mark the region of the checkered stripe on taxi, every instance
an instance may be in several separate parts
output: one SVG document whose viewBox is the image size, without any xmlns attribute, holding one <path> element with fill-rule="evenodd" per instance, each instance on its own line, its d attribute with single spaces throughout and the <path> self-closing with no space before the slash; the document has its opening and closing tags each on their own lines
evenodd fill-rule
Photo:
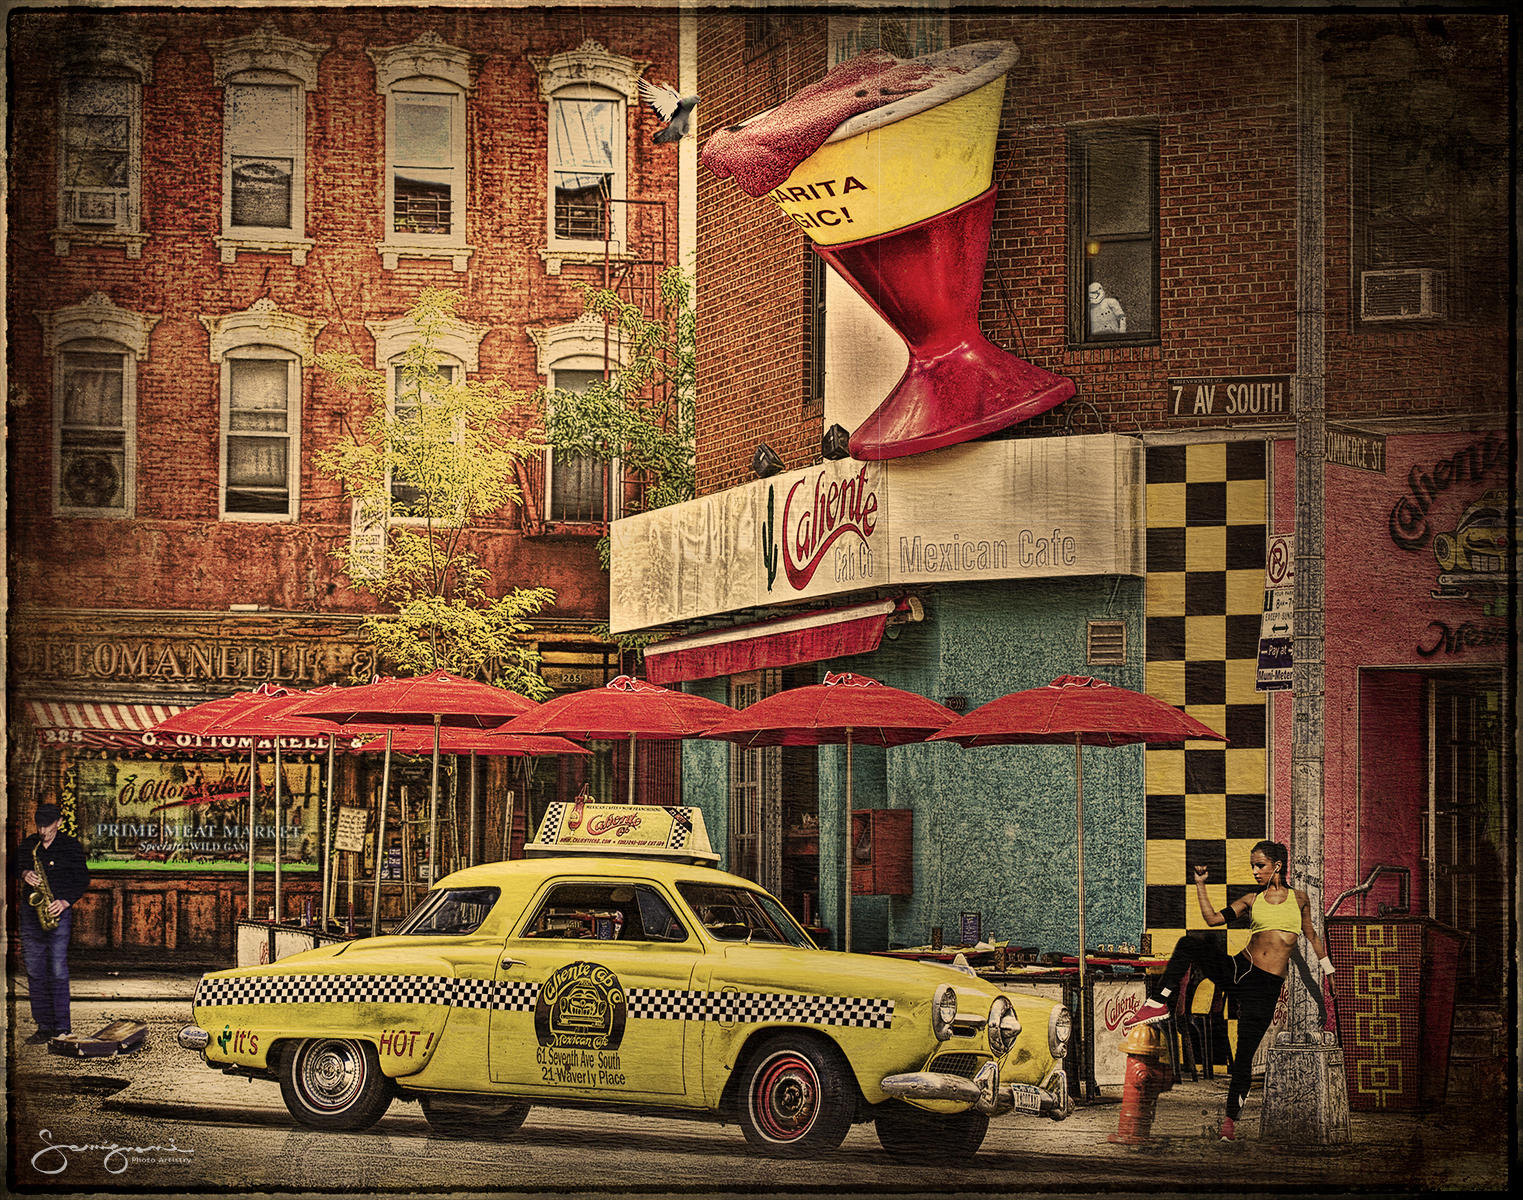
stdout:
<svg viewBox="0 0 1523 1200">
<path fill-rule="evenodd" d="M 370 1003 L 433 1004 L 476 1009 L 532 1010 L 539 990 L 536 984 L 452 978 L 438 976 L 293 974 L 202 980 L 195 991 L 195 1006 L 304 1003 Z"/>
<path fill-rule="evenodd" d="M 197 987 L 194 1004 L 199 1007 L 257 1004 L 319 1003 L 372 1003 L 433 1004 L 464 1008 L 531 1012 L 538 998 L 539 985 L 527 982 L 501 982 L 432 976 L 367 975 L 313 975 L 309 974 L 203 979 Z M 699 992 L 676 989 L 632 989 L 627 992 L 628 1017 L 639 1019 L 720 1021 L 744 1023 L 778 1022 L 870 1028 L 890 1028 L 895 1004 L 892 999 L 776 993 Z"/>
<path fill-rule="evenodd" d="M 628 992 L 628 1013 L 631 1018 L 724 1021 L 743 1023 L 780 1022 L 887 1029 L 892 1023 L 894 1001 L 888 999 L 775 993 L 725 993 L 635 988 Z"/>
</svg>

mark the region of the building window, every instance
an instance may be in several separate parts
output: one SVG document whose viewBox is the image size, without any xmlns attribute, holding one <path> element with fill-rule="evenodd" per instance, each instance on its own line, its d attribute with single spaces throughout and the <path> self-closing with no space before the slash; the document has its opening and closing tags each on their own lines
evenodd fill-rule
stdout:
<svg viewBox="0 0 1523 1200">
<path fill-rule="evenodd" d="M 200 317 L 211 335 L 211 360 L 219 365 L 221 404 L 221 517 L 234 520 L 295 520 L 299 514 L 302 379 L 304 365 L 312 360 L 314 340 L 324 324 L 281 311 L 270 299 L 260 299 L 248 310 L 223 316 Z"/>
<path fill-rule="evenodd" d="M 64 350 L 58 359 L 59 424 L 57 446 L 58 510 L 66 512 L 126 515 L 128 502 L 127 477 L 128 426 L 131 422 L 133 373 L 130 356 L 120 347 L 86 342 Z"/>
<path fill-rule="evenodd" d="M 609 479 L 617 477 L 613 464 L 604 462 L 596 456 L 555 449 L 547 448 L 547 483 L 546 510 L 549 521 L 573 523 L 602 522 L 617 518 L 617 489 L 609 489 Z M 564 369 L 557 367 L 551 370 L 550 385 L 552 389 L 579 394 L 604 378 L 601 369 Z"/>
<path fill-rule="evenodd" d="M 394 419 L 405 423 L 419 416 L 431 392 L 427 382 L 408 369 L 405 356 L 419 343 L 420 331 L 406 316 L 389 320 L 365 323 L 375 342 L 376 368 L 386 374 L 389 411 Z M 435 358 L 434 378 L 442 385 L 451 385 L 479 369 L 479 348 L 489 328 L 452 317 L 441 320 L 433 331 L 429 345 Z M 393 519 L 420 519 L 414 508 L 422 498 L 418 488 L 403 481 L 388 480 L 388 487 L 393 503 Z"/>
<path fill-rule="evenodd" d="M 1069 337 L 1073 344 L 1149 343 L 1158 341 L 1159 238 L 1158 213 L 1158 140 L 1156 130 L 1127 126 L 1073 130 L 1069 137 L 1070 208 L 1069 217 Z"/>
<path fill-rule="evenodd" d="M 1423 137 L 1412 121 L 1391 124 L 1390 113 L 1404 111 L 1396 96 L 1388 96 L 1354 121 L 1356 305 L 1360 320 L 1373 323 L 1443 319 L 1447 314 L 1456 196 L 1460 191 L 1458 162 L 1443 156 L 1441 137 Z"/>
<path fill-rule="evenodd" d="M 471 249 L 466 242 L 467 192 L 466 99 L 471 83 L 468 52 L 445 44 L 433 33 L 409 45 L 369 51 L 376 64 L 378 89 L 386 100 L 384 238 L 380 248 L 385 268 L 394 269 L 400 257 L 450 258 L 456 270 L 465 271 Z"/>
<path fill-rule="evenodd" d="M 163 39 L 144 38 L 118 28 L 80 36 L 57 68 L 60 81 L 58 119 L 58 226 L 53 233 L 55 253 L 66 256 L 74 243 L 123 245 L 129 258 L 140 257 L 142 243 L 140 189 L 141 155 L 141 103 L 143 86 L 153 79 L 153 54 Z"/>
<path fill-rule="evenodd" d="M 239 250 L 289 253 L 294 265 L 302 265 L 313 242 L 305 237 L 306 149 L 306 94 L 316 89 L 318 62 L 328 47 L 287 38 L 267 24 L 257 35 L 211 43 L 215 78 L 223 89 L 223 170 L 222 262 L 235 262 Z"/>
<path fill-rule="evenodd" d="M 559 270 L 559 259 L 604 252 L 605 246 L 621 251 L 624 233 L 629 108 L 637 102 L 638 79 L 647 65 L 610 52 L 588 40 L 575 50 L 546 59 L 530 58 L 540 78 L 541 95 L 547 105 L 548 136 L 547 259 L 553 274 Z"/>
<path fill-rule="evenodd" d="M 148 334 L 159 318 L 118 309 L 104 293 L 96 293 L 79 305 L 39 314 L 44 330 L 44 350 L 54 361 L 53 476 L 54 511 L 63 515 L 130 517 L 135 508 L 136 364 L 147 357 Z"/>
<path fill-rule="evenodd" d="M 430 379 L 421 379 L 402 365 L 393 363 L 390 383 L 391 415 L 405 438 L 408 426 L 416 426 L 423 413 L 423 407 L 430 399 L 435 385 L 447 387 L 455 382 L 456 365 L 442 362 L 436 366 Z M 424 497 L 418 486 L 392 478 L 388 483 L 395 517 L 421 519 L 426 515 L 419 509 Z"/>
<path fill-rule="evenodd" d="M 580 394 L 599 381 L 617 376 L 626 350 L 617 329 L 591 314 L 584 314 L 575 321 L 549 328 L 527 330 L 538 351 L 538 368 L 549 389 Z M 608 461 L 551 447 L 545 451 L 543 502 L 546 522 L 601 525 L 619 517 L 622 509 L 622 465 L 619 459 Z"/>
<path fill-rule="evenodd" d="M 295 516 L 293 480 L 296 476 L 297 423 L 295 398 L 299 396 L 300 374 L 297 359 L 273 347 L 251 346 L 225 359 L 223 373 L 225 403 L 223 515 L 290 518 Z"/>
</svg>

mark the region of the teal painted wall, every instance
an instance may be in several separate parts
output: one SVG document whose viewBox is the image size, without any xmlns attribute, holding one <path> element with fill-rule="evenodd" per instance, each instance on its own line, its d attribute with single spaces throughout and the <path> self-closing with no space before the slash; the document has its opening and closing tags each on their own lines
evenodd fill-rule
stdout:
<svg viewBox="0 0 1523 1200">
<path fill-rule="evenodd" d="M 984 936 L 1051 953 L 1077 950 L 1077 852 L 1074 753 L 1072 746 L 963 748 L 945 744 L 918 744 L 890 749 L 853 747 L 853 807 L 910 808 L 914 814 L 914 895 L 907 897 L 857 897 L 852 910 L 854 951 L 926 943 L 935 924 L 955 943 L 962 911 L 981 911 Z M 968 711 L 1008 692 L 1041 685 L 1062 674 L 1089 674 L 1128 688 L 1142 689 L 1141 580 L 1128 577 L 943 587 L 926 598 L 926 620 L 904 626 L 875 653 L 819 665 L 821 670 L 851 670 L 938 700 L 965 696 Z M 1140 748 L 1088 748 L 1084 752 L 1086 935 L 1090 944 L 1139 943 L 1143 926 L 1144 848 L 1142 754 Z M 844 746 L 820 747 L 820 915 L 839 945 L 845 761 Z M 683 802 L 702 808 L 715 848 L 723 853 L 727 828 L 727 748 L 688 740 L 683 751 Z M 1127 624 L 1128 664 L 1116 667 L 1086 666 L 1087 621 L 1092 618 L 1122 619 Z M 687 686 L 713 699 L 726 700 L 725 680 L 708 680 Z"/>
</svg>

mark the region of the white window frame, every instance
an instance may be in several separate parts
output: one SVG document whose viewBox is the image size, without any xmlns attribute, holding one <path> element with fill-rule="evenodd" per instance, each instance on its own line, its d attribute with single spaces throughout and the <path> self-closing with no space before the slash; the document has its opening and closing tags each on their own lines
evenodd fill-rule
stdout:
<svg viewBox="0 0 1523 1200">
<path fill-rule="evenodd" d="M 150 332 L 161 317 L 157 314 L 141 314 L 117 307 L 104 293 L 94 293 L 80 304 L 37 314 L 44 331 L 44 354 L 53 359 L 52 470 L 51 507 L 55 515 L 124 519 L 135 515 L 136 481 L 136 434 L 137 364 L 147 359 Z M 122 432 L 123 438 L 122 505 L 97 508 L 68 504 L 63 488 L 64 391 L 66 384 L 65 356 L 75 352 L 120 354 L 122 358 Z"/>
<path fill-rule="evenodd" d="M 474 249 L 467 240 L 468 198 L 470 179 L 467 134 L 467 105 L 472 84 L 471 57 L 467 51 L 445 44 L 436 33 L 429 33 L 411 44 L 367 50 L 375 64 L 377 90 L 384 100 L 384 155 L 379 202 L 384 234 L 377 246 L 385 270 L 395 270 L 401 258 L 449 259 L 456 272 L 465 272 Z M 451 107 L 450 121 L 451 221 L 447 235 L 396 230 L 394 174 L 396 166 L 397 96 L 406 92 L 447 96 Z"/>
<path fill-rule="evenodd" d="M 584 313 L 575 321 L 545 329 L 531 328 L 528 332 L 537 349 L 537 369 L 547 388 L 553 389 L 556 371 L 603 371 L 606 363 L 608 371 L 616 373 L 626 360 L 625 347 L 618 330 L 593 314 Z M 618 519 L 622 513 L 622 460 L 616 457 L 605 464 L 609 501 L 608 522 Z M 546 524 L 556 523 L 550 514 L 554 475 L 554 447 L 546 446 L 544 450 L 544 486 L 540 499 Z"/>
<path fill-rule="evenodd" d="M 209 43 L 216 84 L 223 89 L 222 192 L 221 234 L 217 240 L 223 263 L 234 263 L 240 252 L 289 253 L 292 265 L 301 266 L 316 242 L 306 236 L 307 150 L 307 95 L 318 88 L 318 64 L 330 46 L 302 41 L 279 34 L 269 21 L 254 35 Z M 227 102 L 229 90 L 243 83 L 291 88 L 291 219 L 289 228 L 235 225 L 232 210 L 232 164 L 233 150 L 232 106 Z"/>
<path fill-rule="evenodd" d="M 52 237 L 56 256 L 68 256 L 74 244 L 123 246 L 127 259 L 139 259 L 146 236 L 141 225 L 142 88 L 153 79 L 153 55 L 164 39 L 142 37 L 118 27 L 80 36 L 71 47 L 71 55 L 56 67 L 60 81 L 57 93 L 57 190 L 56 225 Z M 120 207 L 112 222 L 80 222 L 76 215 L 76 198 L 88 189 L 72 186 L 69 177 L 70 156 L 67 150 L 69 95 L 75 80 L 120 79 L 127 87 L 127 175 L 124 187 L 103 190 L 118 193 Z"/>
<path fill-rule="evenodd" d="M 219 368 L 219 428 L 220 432 L 218 502 L 219 520 L 289 524 L 300 519 L 302 425 L 304 369 L 313 360 L 315 338 L 325 324 L 280 310 L 275 303 L 265 297 L 243 312 L 218 316 L 202 315 L 200 319 L 210 334 L 210 358 Z M 288 365 L 287 392 L 287 479 L 289 491 L 285 513 L 256 513 L 230 512 L 227 508 L 229 436 L 247 436 L 247 431 L 230 431 L 233 359 L 284 360 Z"/>
<path fill-rule="evenodd" d="M 573 50 L 545 58 L 530 55 L 530 61 L 539 76 L 541 98 L 546 104 L 546 192 L 545 244 L 540 253 L 550 274 L 559 274 L 563 262 L 599 262 L 605 253 L 622 254 L 625 250 L 626 215 L 622 203 L 610 205 L 609 239 L 560 238 L 555 231 L 555 182 L 557 174 L 555 123 L 558 100 L 605 100 L 615 103 L 611 197 L 620 201 L 628 195 L 629 131 L 631 106 L 638 112 L 638 81 L 650 63 L 630 59 L 607 50 L 590 39 Z"/>
</svg>

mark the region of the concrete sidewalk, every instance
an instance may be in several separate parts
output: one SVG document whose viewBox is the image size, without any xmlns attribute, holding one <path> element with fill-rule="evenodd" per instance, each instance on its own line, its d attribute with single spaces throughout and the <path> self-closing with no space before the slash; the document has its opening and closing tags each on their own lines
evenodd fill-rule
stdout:
<svg viewBox="0 0 1523 1200">
<path fill-rule="evenodd" d="M 1111 1143 L 1121 1117 L 1120 1088 L 1105 1088 L 1100 1102 L 1082 1105 L 1064 1122 L 1013 1116 L 992 1121 L 983 1154 L 1012 1156 L 1110 1175 L 1134 1170 L 1141 1175 L 1210 1184 L 1217 1179 L 1281 1181 L 1297 1162 L 1305 1166 L 1308 1194 L 1334 1184 L 1355 1190 L 1496 1189 L 1506 1181 L 1508 1116 L 1506 1097 L 1495 1097 L 1487 1107 L 1454 1104 L 1428 1113 L 1358 1112 L 1351 1114 L 1351 1143 L 1324 1147 L 1287 1146 L 1262 1139 L 1260 1129 L 1261 1092 L 1256 1088 L 1237 1127 L 1237 1141 L 1223 1144 L 1216 1134 L 1225 1109 L 1226 1080 L 1219 1072 L 1215 1078 L 1181 1082 L 1159 1096 L 1148 1142 L 1141 1147 Z M 177 1044 L 176 1034 L 190 1019 L 190 1002 L 201 971 L 125 969 L 81 972 L 74 978 L 75 1031 L 88 1033 L 114 1019 L 145 1020 L 151 1028 L 146 1046 L 131 1055 L 100 1059 L 75 1059 L 49 1054 L 44 1047 L 18 1044 L 31 1032 L 24 977 L 14 984 L 10 1006 L 12 1086 L 36 1082 L 78 1087 L 94 1075 L 97 1088 L 113 1092 L 102 1102 L 108 1109 L 193 1120 L 291 1127 L 277 1083 L 223 1075 Z M 400 1101 L 392 1106 L 379 1128 L 402 1134 L 428 1131 L 417 1105 Z M 620 1116 L 635 1125 L 664 1118 Z M 546 1109 L 542 1120 L 574 1119 Z M 852 1134 L 874 1139 L 870 1124 Z"/>
</svg>

